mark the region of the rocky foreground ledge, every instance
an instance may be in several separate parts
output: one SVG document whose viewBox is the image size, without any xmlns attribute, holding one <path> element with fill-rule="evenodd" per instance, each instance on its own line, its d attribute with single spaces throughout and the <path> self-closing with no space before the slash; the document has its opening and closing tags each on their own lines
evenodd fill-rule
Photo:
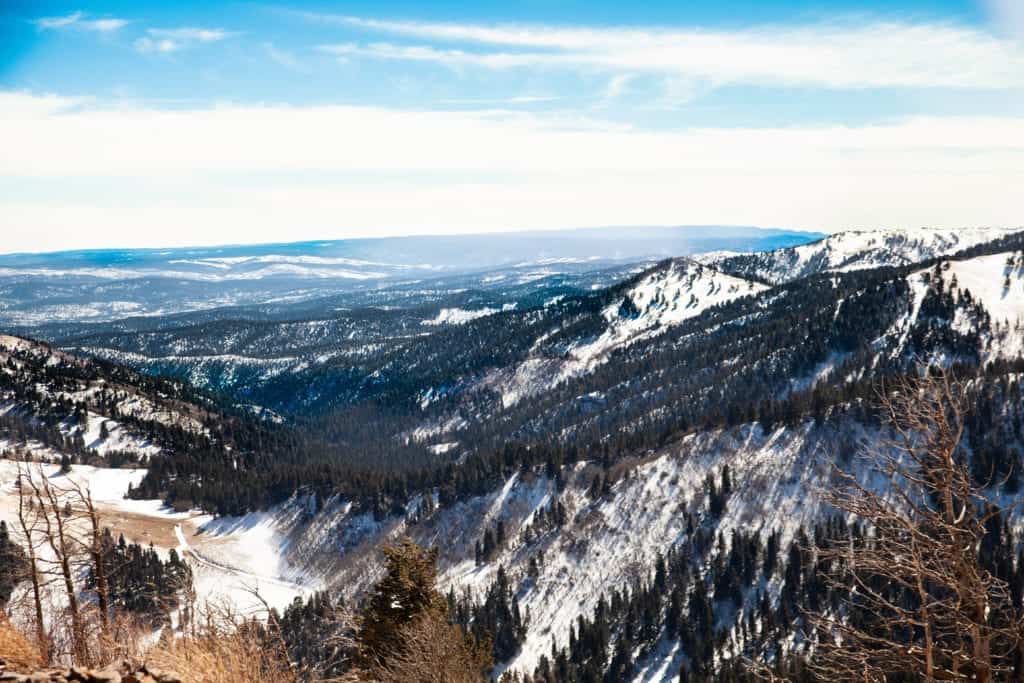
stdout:
<svg viewBox="0 0 1024 683">
<path fill-rule="evenodd" d="M 139 665 L 124 662 L 99 670 L 77 667 L 48 669 L 28 674 L 7 671 L 6 661 L 0 660 L 0 682 L 5 683 L 184 683 L 178 675 Z"/>
</svg>

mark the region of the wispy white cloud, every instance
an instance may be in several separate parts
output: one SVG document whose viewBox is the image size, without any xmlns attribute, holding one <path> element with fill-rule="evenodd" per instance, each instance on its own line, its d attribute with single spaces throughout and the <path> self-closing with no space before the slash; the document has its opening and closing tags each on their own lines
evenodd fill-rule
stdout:
<svg viewBox="0 0 1024 683">
<path fill-rule="evenodd" d="M 148 29 L 147 33 L 157 38 L 163 38 L 181 41 L 202 42 L 214 42 L 222 40 L 234 34 L 226 30 L 194 27 L 181 27 L 170 29 Z"/>
<path fill-rule="evenodd" d="M 149 37 L 142 37 L 137 39 L 134 43 L 136 50 L 143 53 L 172 53 L 182 48 L 181 43 L 168 39 L 157 39 Z"/>
<path fill-rule="evenodd" d="M 146 35 L 136 40 L 134 44 L 138 51 L 146 53 L 171 53 L 200 44 L 218 42 L 235 35 L 233 32 L 219 29 L 192 27 L 181 27 L 177 28 L 165 29 L 151 28 L 146 30 Z"/>
<path fill-rule="evenodd" d="M 270 42 L 263 42 L 262 46 L 265 52 L 270 59 L 281 66 L 291 70 L 304 72 L 308 70 L 304 64 L 291 52 L 278 47 Z"/>
<path fill-rule="evenodd" d="M 105 18 L 86 21 L 83 25 L 90 30 L 94 30 L 102 32 L 116 31 L 131 22 L 127 20 L 114 18 Z"/>
<path fill-rule="evenodd" d="M 632 74 L 619 74 L 612 77 L 608 82 L 605 88 L 604 97 L 604 102 L 610 102 L 617 99 L 625 93 L 630 83 L 634 78 Z"/>
<path fill-rule="evenodd" d="M 431 46 L 417 45 L 401 45 L 385 42 L 376 42 L 364 45 L 348 42 L 339 44 L 321 45 L 317 47 L 319 51 L 345 59 L 352 57 L 365 57 L 386 60 L 434 62 L 453 67 L 476 66 L 498 69 L 527 66 L 542 66 L 552 63 L 550 55 L 526 53 L 486 53 L 470 52 L 458 49 L 439 49 Z"/>
<path fill-rule="evenodd" d="M 99 32 L 104 33 L 116 31 L 130 23 L 128 19 L 116 18 L 88 18 L 83 11 L 77 11 L 67 15 L 50 17 L 44 17 L 34 20 L 35 25 L 41 29 L 74 29 Z"/>
<path fill-rule="evenodd" d="M 439 104 L 466 105 L 520 105 L 539 104 L 555 102 L 564 99 L 560 96 L 540 95 L 517 95 L 506 97 L 477 97 L 455 98 L 446 98 L 438 101 Z"/>
<path fill-rule="evenodd" d="M 77 11 L 70 14 L 62 16 L 44 17 L 37 19 L 33 22 L 40 28 L 47 29 L 52 29 L 63 28 L 74 25 L 82 19 L 83 15 L 82 11 Z"/>
<path fill-rule="evenodd" d="M 947 23 L 913 23 L 889 21 L 824 23 L 799 26 L 764 26 L 733 30 L 678 29 L 572 28 L 537 25 L 483 25 L 450 23 L 400 22 L 331 15 L 305 15 L 312 19 L 335 22 L 369 31 L 428 41 L 428 45 L 400 45 L 384 42 L 335 46 L 353 56 L 428 61 L 451 65 L 505 68 L 548 66 L 600 69 L 631 73 L 653 73 L 701 79 L 715 86 L 740 83 L 853 89 L 889 87 L 1004 88 L 1024 87 L 1024 46 L 970 26 Z M 439 46 L 435 43 L 457 43 L 487 46 L 483 51 Z M 1011 6 L 1019 0 L 991 0 Z"/>
</svg>

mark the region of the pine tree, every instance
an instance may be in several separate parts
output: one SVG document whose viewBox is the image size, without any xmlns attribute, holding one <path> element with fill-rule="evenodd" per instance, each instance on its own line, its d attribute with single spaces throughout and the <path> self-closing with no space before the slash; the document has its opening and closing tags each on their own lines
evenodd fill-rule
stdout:
<svg viewBox="0 0 1024 683">
<path fill-rule="evenodd" d="M 427 551 L 407 538 L 398 544 L 385 547 L 386 574 L 374 588 L 362 617 L 357 637 L 358 651 L 356 657 L 358 679 L 384 682 L 449 680 L 455 683 L 483 681 L 490 666 L 490 641 L 476 642 L 459 627 L 448 623 L 448 603 L 436 587 L 438 549 Z"/>
<path fill-rule="evenodd" d="M 425 550 L 409 539 L 404 539 L 401 543 L 383 548 L 387 566 L 385 576 L 375 587 L 362 617 L 358 638 L 360 647 L 359 660 L 367 667 L 401 649 L 399 630 L 419 615 L 428 612 L 446 613 L 446 604 L 444 598 L 435 588 L 437 571 L 436 567 L 437 549 Z"/>
<path fill-rule="evenodd" d="M 23 550 L 10 537 L 7 525 L 4 520 L 0 520 L 0 608 L 4 607 L 8 601 L 15 587 L 24 577 L 27 559 Z"/>
</svg>

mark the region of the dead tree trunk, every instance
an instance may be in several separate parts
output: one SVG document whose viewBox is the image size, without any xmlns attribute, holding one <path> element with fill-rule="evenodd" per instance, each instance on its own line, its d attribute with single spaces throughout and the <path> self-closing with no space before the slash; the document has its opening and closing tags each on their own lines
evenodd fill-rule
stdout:
<svg viewBox="0 0 1024 683">
<path fill-rule="evenodd" d="M 100 622 L 103 635 L 109 637 L 110 629 L 110 594 L 107 568 L 105 564 L 101 521 L 99 513 L 93 501 L 89 487 L 72 483 L 71 488 L 85 512 L 89 522 L 89 540 L 85 548 L 89 556 L 95 578 L 98 608 L 100 613 Z"/>
<path fill-rule="evenodd" d="M 63 510 L 57 489 L 44 475 L 39 482 L 30 479 L 44 524 L 45 538 L 56 559 L 68 603 L 68 611 L 71 624 L 71 647 L 73 659 L 80 664 L 90 664 L 84 626 L 76 589 L 72 564 L 72 542 L 67 518 Z"/>
<path fill-rule="evenodd" d="M 33 500 L 30 494 L 26 492 L 27 478 L 31 476 L 23 471 L 19 465 L 16 483 L 18 494 L 18 522 L 27 553 L 29 577 L 32 589 L 36 638 L 38 647 L 43 661 L 49 663 L 50 659 L 50 652 L 43 612 L 42 599 L 42 589 L 39 568 L 36 536 L 38 519 L 31 509 Z"/>
</svg>

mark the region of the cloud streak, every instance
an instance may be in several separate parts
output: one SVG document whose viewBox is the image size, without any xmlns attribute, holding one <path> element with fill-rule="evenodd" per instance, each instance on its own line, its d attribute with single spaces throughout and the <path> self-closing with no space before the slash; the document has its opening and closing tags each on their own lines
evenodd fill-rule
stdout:
<svg viewBox="0 0 1024 683">
<path fill-rule="evenodd" d="M 263 50 L 271 60 L 281 66 L 294 71 L 301 72 L 307 72 L 308 70 L 302 62 L 291 52 L 280 48 L 269 42 L 262 43 Z"/>
<path fill-rule="evenodd" d="M 564 66 L 574 63 L 569 59 L 552 59 L 551 55 L 525 53 L 482 53 L 470 52 L 458 49 L 438 49 L 430 46 L 418 45 L 401 45 L 385 42 L 376 42 L 365 45 L 350 42 L 346 43 L 317 46 L 317 50 L 346 60 L 352 57 L 360 57 L 384 60 L 432 62 L 452 67 L 476 66 L 497 69 L 519 67 L 551 65 L 560 61 Z"/>
<path fill-rule="evenodd" d="M 144 53 L 159 53 L 166 54 L 179 51 L 200 44 L 219 42 L 234 35 L 234 33 L 220 29 L 216 29 L 193 27 L 181 27 L 168 29 L 151 28 L 146 30 L 146 35 L 136 40 L 134 44 L 137 51 Z"/>
<path fill-rule="evenodd" d="M 38 28 L 47 30 L 73 29 L 105 33 L 116 31 L 130 23 L 128 19 L 114 18 L 89 19 L 85 13 L 77 11 L 67 15 L 50 17 L 41 17 L 33 21 Z"/>
<path fill-rule="evenodd" d="M 539 67 L 598 69 L 632 73 L 650 73 L 700 79 L 712 85 L 749 84 L 850 89 L 902 87 L 980 88 L 997 89 L 1024 87 L 1024 46 L 974 28 L 955 24 L 917 24 L 882 20 L 866 24 L 827 23 L 799 26 L 764 26 L 735 30 L 676 29 L 572 28 L 537 25 L 481 25 L 452 23 L 402 22 L 329 15 L 306 16 L 378 33 L 426 41 L 430 44 L 396 45 L 390 42 L 333 46 L 355 56 L 396 60 L 432 61 L 440 64 L 500 69 Z"/>
</svg>

